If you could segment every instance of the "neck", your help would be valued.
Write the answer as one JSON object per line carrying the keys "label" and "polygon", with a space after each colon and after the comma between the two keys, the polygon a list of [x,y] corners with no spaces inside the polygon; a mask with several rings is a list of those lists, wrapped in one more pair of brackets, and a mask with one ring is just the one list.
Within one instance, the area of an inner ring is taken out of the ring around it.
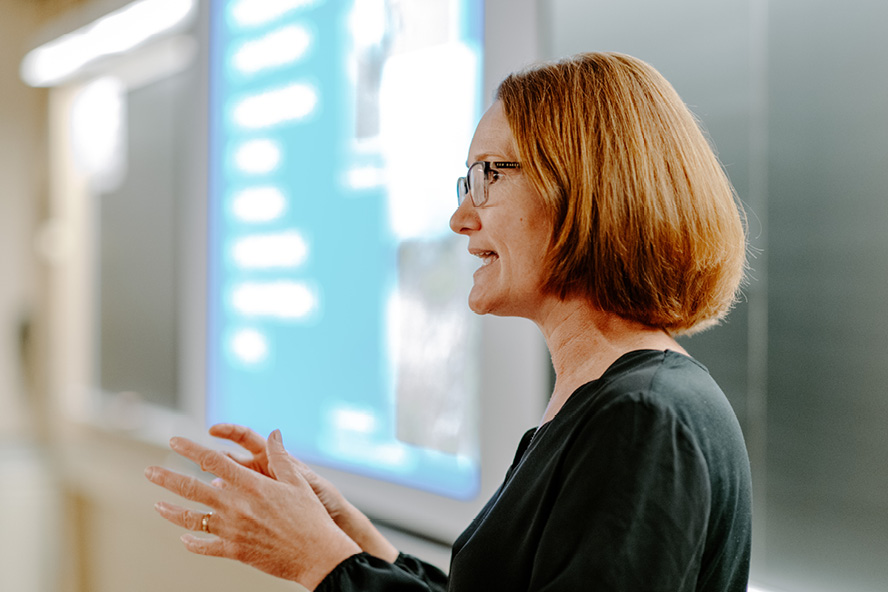
{"label": "neck", "polygon": [[620,357],[628,352],[641,349],[670,350],[686,353],[677,342],[663,330],[625,319],[614,314],[601,311],[582,298],[569,298],[557,302],[537,324],[544,336],[551,356],[556,378],[555,386],[541,424],[554,418],[571,394],[582,385],[598,378]]}

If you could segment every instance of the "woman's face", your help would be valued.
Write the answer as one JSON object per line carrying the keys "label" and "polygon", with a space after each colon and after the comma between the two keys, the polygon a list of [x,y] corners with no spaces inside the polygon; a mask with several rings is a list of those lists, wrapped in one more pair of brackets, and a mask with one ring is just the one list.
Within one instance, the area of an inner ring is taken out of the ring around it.
{"label": "woman's face", "polygon": [[[475,313],[505,316],[518,316],[535,319],[540,315],[545,299],[543,288],[547,277],[544,265],[551,235],[551,224],[544,209],[542,199],[528,180],[522,169],[499,169],[500,176],[490,182],[487,203],[477,208],[471,198],[466,198],[450,219],[451,230],[469,237],[469,252],[481,259],[482,264],[473,276],[474,284],[469,297],[469,306]],[[513,138],[501,104],[498,100],[490,107],[477,126],[469,151],[467,165],[483,161],[517,161]]]}

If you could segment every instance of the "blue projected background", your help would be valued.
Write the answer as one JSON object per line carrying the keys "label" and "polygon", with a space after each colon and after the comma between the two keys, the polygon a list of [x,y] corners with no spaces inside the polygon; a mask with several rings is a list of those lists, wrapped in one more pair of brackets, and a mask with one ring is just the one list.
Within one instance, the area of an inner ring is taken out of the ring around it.
{"label": "blue projected background", "polygon": [[209,252],[208,422],[239,422],[265,433],[281,427],[289,450],[303,459],[462,499],[473,497],[479,486],[477,406],[476,327],[465,303],[474,267],[464,242],[450,232],[447,222],[455,207],[455,180],[461,173],[474,126],[480,116],[482,4],[480,0],[281,0],[262,2],[236,0],[214,4],[211,19],[211,176]]}

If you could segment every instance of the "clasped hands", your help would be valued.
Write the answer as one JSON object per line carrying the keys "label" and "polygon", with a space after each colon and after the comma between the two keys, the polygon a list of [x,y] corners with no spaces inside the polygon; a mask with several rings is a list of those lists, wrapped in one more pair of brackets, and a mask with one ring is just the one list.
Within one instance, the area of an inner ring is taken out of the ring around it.
{"label": "clasped hands", "polygon": [[230,424],[219,424],[210,428],[210,435],[240,444],[250,455],[242,457],[208,448],[185,438],[173,438],[169,444],[175,452],[199,465],[202,470],[217,476],[212,484],[156,466],[148,467],[144,473],[150,481],[188,500],[212,508],[213,514],[206,520],[206,513],[161,501],[154,508],[168,521],[192,531],[208,530],[214,537],[201,539],[189,533],[180,537],[186,548],[193,553],[234,559],[281,578],[297,582],[312,591],[342,560],[364,551],[388,561],[394,561],[399,553],[376,529],[366,517],[344,498],[336,488],[286,451],[278,429],[266,439],[248,428]]}

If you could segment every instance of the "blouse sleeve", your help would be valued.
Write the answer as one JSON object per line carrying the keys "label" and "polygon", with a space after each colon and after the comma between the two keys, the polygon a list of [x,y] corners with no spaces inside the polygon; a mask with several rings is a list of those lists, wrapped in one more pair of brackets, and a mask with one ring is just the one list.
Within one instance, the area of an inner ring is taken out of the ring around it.
{"label": "blouse sleeve", "polygon": [[437,568],[409,555],[401,554],[393,564],[366,553],[361,553],[352,556],[341,563],[323,580],[315,590],[321,592],[445,592],[447,588],[447,576]]}
{"label": "blouse sleeve", "polygon": [[705,542],[710,506],[710,485],[707,466],[701,451],[680,421],[661,408],[636,403],[615,404],[601,419],[584,426],[571,446],[562,468],[564,480],[551,503],[551,514],[542,535],[529,589],[548,592],[589,589],[611,592],[649,591],[688,592],[695,590]]}

